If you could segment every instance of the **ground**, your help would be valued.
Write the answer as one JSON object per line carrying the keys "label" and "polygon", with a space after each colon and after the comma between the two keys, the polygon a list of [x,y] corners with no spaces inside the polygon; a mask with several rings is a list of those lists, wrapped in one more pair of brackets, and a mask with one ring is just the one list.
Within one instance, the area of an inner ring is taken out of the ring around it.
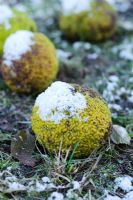
{"label": "ground", "polygon": [[[37,94],[27,95],[18,95],[10,91],[5,85],[1,77],[0,82],[0,161],[0,199],[6,200],[10,199],[35,200],[39,199],[42,200],[48,197],[52,192],[57,191],[65,195],[71,192],[71,197],[65,199],[81,199],[78,197],[89,199],[104,199],[104,192],[108,190],[113,195],[117,195],[122,198],[125,193],[121,190],[114,191],[114,179],[119,176],[128,175],[133,176],[133,140],[130,145],[116,145],[108,139],[102,148],[92,153],[88,158],[75,160],[72,155],[68,158],[60,155],[54,156],[45,153],[41,146],[37,142],[33,155],[36,163],[31,166],[26,166],[11,156],[11,142],[13,137],[20,132],[29,132],[33,135],[31,128],[30,118],[32,108]],[[112,113],[113,123],[122,126],[126,128],[131,137],[133,137],[133,50],[133,29],[132,16],[133,8],[130,6],[123,12],[119,10],[118,16],[119,20],[119,28],[115,35],[109,40],[101,44],[93,44],[86,42],[81,42],[77,41],[71,42],[67,41],[58,28],[57,17],[53,13],[44,18],[40,18],[32,9],[32,15],[36,21],[40,31],[48,35],[55,44],[60,61],[60,71],[58,75],[57,80],[81,84],[98,90],[108,103]],[[47,176],[54,185],[45,190],[38,192],[36,180],[41,184],[41,178]],[[20,188],[14,191],[7,191],[9,184],[6,178],[15,176],[15,182],[21,184]],[[32,192],[30,186],[31,182],[33,187]],[[29,189],[22,189],[22,185]],[[128,1],[131,5],[133,1]],[[54,199],[62,199],[60,197]]]}

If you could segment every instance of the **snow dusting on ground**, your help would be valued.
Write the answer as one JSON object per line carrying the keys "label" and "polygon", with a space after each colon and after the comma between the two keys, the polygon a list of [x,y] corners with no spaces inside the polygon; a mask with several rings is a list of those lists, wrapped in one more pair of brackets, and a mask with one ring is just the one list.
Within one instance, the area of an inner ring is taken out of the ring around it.
{"label": "snow dusting on ground", "polygon": [[0,25],[4,25],[5,27],[5,29],[10,29],[11,25],[10,27],[10,20],[13,16],[13,13],[11,9],[9,9],[11,8],[6,5],[0,5]]}
{"label": "snow dusting on ground", "polygon": [[113,196],[108,194],[106,197],[106,198],[103,199],[105,200],[121,200],[121,198],[117,196]]}
{"label": "snow dusting on ground", "polygon": [[[48,199],[49,200],[66,200],[70,199],[83,200],[88,200],[88,196],[87,198],[82,198],[76,193],[79,193],[80,187],[79,187],[81,183],[76,181],[70,183],[66,185],[55,185],[51,179],[47,177],[43,177],[41,178],[35,177],[32,179],[29,178],[25,179],[21,179],[13,175],[11,171],[13,169],[10,167],[0,173],[1,186],[1,190],[5,192],[6,193],[11,193],[15,191],[20,192],[25,192],[28,194],[35,192],[39,193],[44,192],[49,194]],[[63,195],[59,190],[61,191],[62,189],[66,189],[66,194]],[[65,195],[66,197],[63,196]]]}
{"label": "snow dusting on ground", "polygon": [[60,49],[57,49],[56,51],[58,59],[61,61],[63,61],[67,59],[70,59],[68,58],[72,55],[70,54],[72,53],[64,51]]}
{"label": "snow dusting on ground", "polygon": [[64,198],[63,194],[62,194],[58,192],[53,192],[49,198],[47,199],[50,200],[54,200],[52,199],[57,200],[64,200]]}
{"label": "snow dusting on ground", "polygon": [[[80,93],[75,91],[74,87],[67,83],[59,81],[55,82],[44,92],[39,95],[36,100],[35,105],[36,106],[38,107],[38,112],[41,119],[47,121],[53,121],[53,122],[58,124],[62,119],[66,119],[70,117],[75,117],[79,118],[80,116],[79,114],[84,110],[82,109],[86,108],[86,101],[85,96],[84,96]],[[69,112],[69,114],[66,114],[66,112]]]}
{"label": "snow dusting on ground", "polygon": [[[106,88],[103,92],[103,97],[108,103],[109,108],[116,111],[122,111],[123,108],[121,107],[120,102],[121,100],[122,102],[122,97],[128,98],[127,99],[127,101],[131,103],[133,103],[133,89],[128,89],[122,86],[120,86],[120,82],[119,78],[115,75],[111,75],[108,79]],[[129,79],[128,82],[133,81]]]}
{"label": "snow dusting on ground", "polygon": [[124,59],[128,61],[133,61],[133,43],[132,45],[133,41],[133,38],[128,39],[126,38],[121,44],[112,48],[112,52],[115,54],[119,53],[118,54],[121,59]]}
{"label": "snow dusting on ground", "polygon": [[122,177],[117,177],[114,182],[115,182],[114,191],[115,192],[118,190],[116,189],[121,189],[124,193],[124,197],[122,198],[118,197],[120,196],[114,195],[114,196],[107,193],[106,198],[105,196],[104,200],[133,200],[133,177],[129,176],[124,176]]}
{"label": "snow dusting on ground", "polygon": [[34,35],[32,32],[24,30],[21,30],[14,33],[8,37],[5,43],[4,48],[3,63],[7,65],[7,66],[11,66],[12,65],[12,61],[20,60],[22,55],[23,55],[29,51],[31,51],[31,47],[34,43],[33,39]]}
{"label": "snow dusting on ground", "polygon": [[115,179],[115,189],[121,188],[119,189],[121,189],[125,192],[129,192],[129,191],[133,190],[133,183],[132,185],[133,181],[133,177],[127,176],[123,176],[125,177],[119,177]]}

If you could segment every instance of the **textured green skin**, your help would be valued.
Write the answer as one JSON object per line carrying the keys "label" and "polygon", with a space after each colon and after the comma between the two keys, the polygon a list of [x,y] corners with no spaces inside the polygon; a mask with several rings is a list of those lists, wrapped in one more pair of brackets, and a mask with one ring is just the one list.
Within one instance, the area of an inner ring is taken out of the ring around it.
{"label": "textured green skin", "polygon": [[58,60],[56,56],[56,51],[54,46],[52,42],[44,35],[40,33],[34,33],[34,40],[35,44],[32,47],[31,51],[28,52],[24,54],[21,58],[21,59],[13,61],[13,63],[11,67],[8,66],[4,64],[1,65],[1,71],[5,82],[12,91],[20,93],[24,93],[39,92],[44,90],[44,88],[47,88],[51,82],[55,79],[58,71]]}
{"label": "textured green skin", "polygon": [[9,20],[9,22],[11,26],[11,28],[9,29],[5,29],[5,26],[0,24],[0,57],[3,53],[3,48],[5,41],[8,37],[11,34],[17,31],[18,30],[28,30],[33,31],[33,32],[37,30],[35,22],[31,19],[29,17],[26,13],[18,11],[15,9],[13,9],[14,16]]}
{"label": "textured green skin", "polygon": [[[87,121],[76,119],[78,118],[72,117],[65,119],[61,120],[59,124],[55,124],[54,122],[50,121],[45,121],[41,119],[38,113],[38,107],[34,105],[31,119],[32,123],[32,128],[40,144],[45,148],[51,153],[55,153],[55,151],[57,155],[59,151],[65,155],[69,149],[73,150],[74,146],[78,144],[78,147],[75,152],[74,156],[79,158],[83,157],[87,157],[93,150],[98,148],[102,145],[102,141],[107,137],[110,131],[112,121],[111,120],[111,115],[110,111],[108,107],[104,101],[97,93],[90,89],[85,89],[78,86],[75,86],[76,89],[85,95],[87,103],[87,108],[83,110],[83,111],[80,115],[81,119],[89,117]],[[62,145],[60,150],[61,142],[62,140]]]}
{"label": "textured green skin", "polygon": [[104,0],[93,0],[91,3],[91,10],[87,11],[88,10],[79,13],[77,14],[70,13],[69,15],[62,15],[60,18],[59,24],[61,29],[64,33],[67,38],[71,40],[77,40],[75,39],[86,40],[95,42],[99,42],[107,39],[113,35],[116,29],[117,25],[116,21],[117,17],[115,10],[114,10],[110,4],[109,4]]}

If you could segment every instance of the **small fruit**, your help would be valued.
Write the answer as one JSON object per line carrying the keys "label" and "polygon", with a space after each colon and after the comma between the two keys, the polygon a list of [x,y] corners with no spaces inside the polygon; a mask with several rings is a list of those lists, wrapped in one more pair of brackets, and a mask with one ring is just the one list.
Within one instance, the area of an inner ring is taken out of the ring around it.
{"label": "small fruit", "polygon": [[37,92],[41,91],[45,88],[47,88],[50,83],[56,78],[56,75],[58,71],[58,60],[57,60],[55,48],[52,42],[44,35],[40,33],[34,33],[29,31],[21,30],[22,31],[18,31],[10,36],[9,37],[6,41],[4,47],[4,51],[3,60],[2,64],[1,69],[2,74],[6,83],[12,91],[23,93]]}
{"label": "small fruit", "polygon": [[103,139],[107,137],[111,126],[111,115],[110,111],[108,107],[102,98],[96,92],[91,89],[86,89],[81,87],[77,85],[73,85],[63,82],[57,81],[52,84],[47,90],[39,95],[36,100],[33,109],[32,118],[32,128],[36,135],[38,141],[48,150],[52,153],[58,153],[60,146],[62,153],[66,153],[69,148],[72,152],[76,145],[75,157],[85,157],[89,155],[93,150],[101,146]]}
{"label": "small fruit", "polygon": [[115,32],[116,31],[117,23],[116,24],[117,18],[116,13],[112,6],[105,0],[89,0],[91,1],[85,0],[81,1],[77,0],[73,1],[69,6],[67,0],[63,0],[63,11],[61,16],[60,17],[59,22],[60,28],[64,33],[68,39],[73,40],[78,40],[78,39],[82,40],[86,40],[96,42],[102,41],[107,39],[112,36]]}
{"label": "small fruit", "polygon": [[36,31],[36,26],[35,22],[31,19],[30,18],[25,12],[19,11],[15,9],[13,9],[6,5],[0,5],[0,55],[2,55],[3,51],[3,47],[6,39],[7,39],[9,35],[21,29],[25,30]]}

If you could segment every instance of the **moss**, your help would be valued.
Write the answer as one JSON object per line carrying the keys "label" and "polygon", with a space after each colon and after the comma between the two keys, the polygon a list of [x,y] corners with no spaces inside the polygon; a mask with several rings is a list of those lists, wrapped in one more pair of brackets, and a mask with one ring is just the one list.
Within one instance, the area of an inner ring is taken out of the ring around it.
{"label": "moss", "polygon": [[91,41],[96,42],[102,41],[112,36],[114,33],[116,29],[116,13],[112,6],[104,0],[92,0],[91,3],[90,7],[91,7],[89,11],[84,11],[77,14],[72,13],[69,15],[61,15],[59,24],[61,29],[64,33],[68,39],[73,40],[79,39],[83,40],[87,40]]}
{"label": "moss", "polygon": [[[33,130],[35,133],[38,141],[47,149],[52,153],[58,152],[60,147],[61,141],[63,142],[62,147],[62,153],[66,153],[66,152],[71,146],[71,150],[73,149],[76,144],[78,144],[78,148],[77,148],[75,153],[75,157],[85,157],[89,155],[94,149],[100,147],[101,144],[103,139],[106,138],[109,132],[111,124],[111,113],[103,99],[101,99],[97,93],[90,89],[91,90],[86,90],[76,85],[75,89],[81,92],[85,95],[87,103],[87,108],[82,112],[80,116],[80,120],[76,118],[72,118],[68,117],[68,119],[64,119],[58,124],[53,123],[55,122],[49,121],[43,121],[40,117],[38,113],[38,107],[36,106],[33,107],[33,111],[31,121],[32,119],[32,126]],[[68,115],[69,117],[69,112]]]}
{"label": "moss", "polygon": [[15,9],[12,10],[14,15],[13,16],[9,21],[11,27],[8,29],[6,29],[4,25],[0,25],[0,55],[2,55],[3,51],[3,49],[4,43],[8,36],[13,33],[17,31],[18,30],[28,30],[33,31],[33,32],[37,30],[35,22],[31,19],[29,17],[26,13],[18,11]]}
{"label": "moss", "polygon": [[6,83],[12,91],[14,91],[20,93],[40,92],[41,91],[48,87],[48,86],[56,77],[58,70],[58,61],[56,57],[56,54],[55,49],[53,44],[47,37],[40,33],[35,33],[34,36],[35,43],[32,47],[32,50],[23,55],[21,59],[19,60],[13,61],[13,63],[11,67],[7,67],[4,63],[1,68],[2,74]]}

